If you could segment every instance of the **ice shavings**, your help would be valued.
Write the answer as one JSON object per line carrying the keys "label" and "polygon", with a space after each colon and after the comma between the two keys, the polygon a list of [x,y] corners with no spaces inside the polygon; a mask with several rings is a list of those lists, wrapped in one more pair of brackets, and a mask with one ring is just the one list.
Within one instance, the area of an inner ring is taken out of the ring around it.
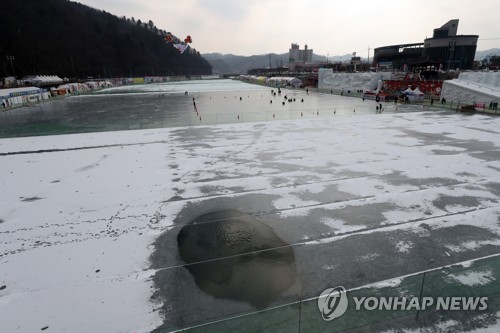
{"label": "ice shavings", "polygon": [[331,229],[337,233],[348,233],[363,229],[363,226],[350,225],[341,220],[335,219],[328,217],[323,217],[320,221],[321,223],[326,225],[331,228]]}
{"label": "ice shavings", "polygon": [[[306,206],[315,205],[319,204],[319,201],[305,200],[300,199],[297,195],[289,194],[283,194],[279,199],[273,200],[272,204],[277,210],[287,209]],[[296,214],[300,214],[300,216],[304,216],[298,210]],[[291,212],[287,212],[288,216],[292,216],[289,214],[295,214]]]}
{"label": "ice shavings", "polygon": [[471,251],[475,250],[487,245],[500,246],[500,240],[483,240],[481,241],[474,241],[464,242],[458,245],[453,245],[447,244],[445,247],[451,251],[456,253],[460,252]]}
{"label": "ice shavings", "polygon": [[380,254],[376,253],[370,253],[359,257],[358,260],[362,262],[368,262],[373,260],[381,256]]}
{"label": "ice shavings", "polygon": [[415,245],[411,242],[407,241],[399,241],[396,245],[398,252],[403,253],[409,253],[409,252],[413,247]]}
{"label": "ice shavings", "polygon": [[415,188],[411,186],[396,186],[388,184],[377,178],[373,177],[361,177],[357,178],[347,179],[343,181],[338,181],[338,190],[344,192],[354,195],[363,197],[367,197],[381,195],[388,193],[403,192]]}
{"label": "ice shavings", "polygon": [[454,280],[459,282],[464,285],[470,286],[483,285],[491,283],[496,281],[491,270],[485,270],[483,271],[472,271],[461,274],[450,274],[449,277]]}
{"label": "ice shavings", "polygon": [[395,278],[377,282],[362,287],[365,288],[375,288],[379,289],[386,288],[394,288],[399,286],[402,282],[404,278],[405,277],[401,277],[399,278]]}

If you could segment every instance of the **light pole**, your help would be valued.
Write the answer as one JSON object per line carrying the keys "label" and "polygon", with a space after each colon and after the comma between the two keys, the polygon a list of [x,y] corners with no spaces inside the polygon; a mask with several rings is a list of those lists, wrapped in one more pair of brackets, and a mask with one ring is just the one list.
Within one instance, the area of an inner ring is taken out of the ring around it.
{"label": "light pole", "polygon": [[454,60],[454,52],[456,44],[456,41],[452,39],[449,51],[448,67],[448,71],[450,71],[451,63],[452,59],[452,55]]}
{"label": "light pole", "polygon": [[15,85],[17,88],[17,81],[15,72],[13,64],[13,62],[15,59],[15,57],[10,55],[7,55],[6,58],[6,60],[10,61],[12,72],[14,76],[14,79]]}
{"label": "light pole", "polygon": [[14,67],[13,66],[13,62],[15,59],[15,57],[13,56],[7,55],[6,58],[6,60],[9,60],[11,65],[11,67],[14,77],[16,76],[15,73]]}
{"label": "light pole", "polygon": [[371,65],[370,64],[370,50],[371,50],[369,46],[368,47],[368,61],[367,59],[368,67],[368,72],[370,72]]}

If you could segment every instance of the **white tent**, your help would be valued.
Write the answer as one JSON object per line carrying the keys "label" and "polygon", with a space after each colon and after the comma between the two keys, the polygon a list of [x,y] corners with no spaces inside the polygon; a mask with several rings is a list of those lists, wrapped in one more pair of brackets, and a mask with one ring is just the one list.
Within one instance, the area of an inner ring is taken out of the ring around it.
{"label": "white tent", "polygon": [[424,98],[424,93],[420,91],[418,87],[414,90],[410,90],[412,89],[409,87],[403,92],[409,102],[423,102]]}
{"label": "white tent", "polygon": [[56,75],[36,75],[34,76],[29,76],[23,79],[23,81],[28,82],[35,86],[53,85],[57,84],[61,84],[63,83],[63,79],[62,79]]}
{"label": "white tent", "polygon": [[267,78],[266,82],[269,86],[282,87],[286,86],[290,86],[296,88],[297,88],[301,87],[303,83],[302,82],[301,80],[295,77],[272,77],[268,79]]}
{"label": "white tent", "polygon": [[423,96],[424,95],[423,91],[422,93],[418,87],[416,87],[416,88],[413,92],[414,94],[419,96],[421,95]]}

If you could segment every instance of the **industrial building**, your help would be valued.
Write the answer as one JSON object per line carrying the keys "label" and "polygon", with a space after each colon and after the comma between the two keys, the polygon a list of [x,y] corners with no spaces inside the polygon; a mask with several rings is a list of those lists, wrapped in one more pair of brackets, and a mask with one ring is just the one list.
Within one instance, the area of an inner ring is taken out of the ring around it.
{"label": "industrial building", "polygon": [[379,47],[374,50],[373,66],[380,69],[405,70],[412,67],[433,66],[440,69],[452,70],[457,69],[472,69],[475,54],[477,45],[478,35],[457,35],[459,20],[454,18],[439,28],[434,29],[433,38],[426,38],[423,43],[416,43],[395,45]]}

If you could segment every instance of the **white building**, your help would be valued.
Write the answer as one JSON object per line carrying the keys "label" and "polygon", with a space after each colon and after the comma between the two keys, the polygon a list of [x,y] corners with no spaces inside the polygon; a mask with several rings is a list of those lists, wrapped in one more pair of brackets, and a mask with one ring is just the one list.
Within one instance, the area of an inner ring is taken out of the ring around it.
{"label": "white building", "polygon": [[3,108],[15,106],[36,102],[49,98],[49,93],[37,87],[23,87],[19,88],[0,89],[0,108]]}
{"label": "white building", "polygon": [[299,45],[297,44],[292,43],[290,48],[289,51],[289,61],[290,63],[299,62],[312,62],[313,49],[308,49],[308,47],[306,44],[304,50],[300,50]]}

